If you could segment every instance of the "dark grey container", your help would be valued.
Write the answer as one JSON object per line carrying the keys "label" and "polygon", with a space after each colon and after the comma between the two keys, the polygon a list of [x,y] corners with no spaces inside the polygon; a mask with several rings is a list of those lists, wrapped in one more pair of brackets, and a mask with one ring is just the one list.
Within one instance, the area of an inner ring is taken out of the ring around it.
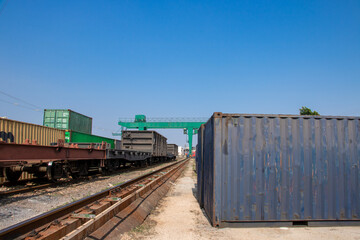
{"label": "dark grey container", "polygon": [[203,202],[204,195],[203,188],[202,184],[198,184],[204,182],[203,177],[203,168],[204,170],[203,163],[203,156],[202,158],[203,152],[203,144],[200,144],[204,141],[203,137],[203,133],[205,126],[203,125],[201,125],[198,131],[198,143],[196,147],[196,163],[197,183],[197,198],[199,202],[201,207],[203,207],[204,203]]}
{"label": "dark grey container", "polygon": [[122,132],[121,149],[124,150],[133,150],[141,152],[149,152],[154,157],[167,157],[167,139],[163,136],[155,131],[131,131],[127,130]]}
{"label": "dark grey container", "polygon": [[178,154],[178,145],[174,144],[167,144],[167,154],[173,156],[177,156]]}
{"label": "dark grey container", "polygon": [[121,150],[122,144],[121,145],[121,140],[119,140],[115,139],[114,142],[114,149],[117,150]]}
{"label": "dark grey container", "polygon": [[198,198],[213,226],[230,226],[234,223],[305,222],[320,221],[324,222],[339,221],[357,223],[360,218],[360,173],[359,169],[360,157],[360,146],[359,117],[310,116],[288,115],[228,114],[214,113],[199,134],[197,158],[198,178],[198,189],[203,196]]}

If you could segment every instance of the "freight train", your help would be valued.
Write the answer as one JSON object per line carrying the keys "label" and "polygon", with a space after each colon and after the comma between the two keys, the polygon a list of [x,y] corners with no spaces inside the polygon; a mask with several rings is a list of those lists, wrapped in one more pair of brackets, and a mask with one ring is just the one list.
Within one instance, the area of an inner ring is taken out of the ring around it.
{"label": "freight train", "polygon": [[[76,178],[88,175],[95,172],[106,173],[106,174],[126,166],[141,166],[150,165],[154,163],[168,161],[176,159],[176,155],[167,153],[167,138],[154,131],[123,131],[122,140],[107,138],[72,130],[63,130],[5,119],[0,119],[0,132],[5,133],[0,135],[0,177],[11,182],[17,182],[21,176],[25,180],[28,176],[35,177],[46,177],[50,180],[55,181],[60,178],[69,177]],[[59,141],[55,142],[55,138],[59,138]],[[12,137],[9,139],[9,132]]]}

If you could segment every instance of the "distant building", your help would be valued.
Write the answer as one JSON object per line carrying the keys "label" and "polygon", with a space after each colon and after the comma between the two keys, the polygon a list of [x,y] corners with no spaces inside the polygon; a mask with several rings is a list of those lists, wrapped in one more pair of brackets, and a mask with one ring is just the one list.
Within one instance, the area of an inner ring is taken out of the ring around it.
{"label": "distant building", "polygon": [[181,156],[185,155],[184,150],[184,148],[180,146],[178,146],[178,155]]}

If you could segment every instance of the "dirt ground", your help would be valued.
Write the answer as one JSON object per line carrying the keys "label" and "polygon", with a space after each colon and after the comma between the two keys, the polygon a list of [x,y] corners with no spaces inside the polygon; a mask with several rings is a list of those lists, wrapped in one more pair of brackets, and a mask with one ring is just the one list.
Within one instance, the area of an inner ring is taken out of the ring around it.
{"label": "dirt ground", "polygon": [[109,176],[101,176],[93,179],[80,181],[76,183],[66,184],[55,187],[32,191],[32,192],[18,194],[6,197],[0,199],[0,229],[2,229],[30,218],[58,207],[98,192],[134,178],[173,163],[174,162],[169,162],[143,168],[130,169],[125,172],[120,173]]}
{"label": "dirt ground", "polygon": [[121,239],[169,239],[173,240],[180,239],[245,239],[249,240],[270,239],[324,239],[328,240],[335,239],[353,239],[360,240],[360,227],[313,227],[275,228],[225,228],[219,229],[211,227],[202,210],[200,209],[195,197],[195,191],[196,175],[193,170],[194,166],[194,159],[185,170],[182,176],[175,182],[174,187],[170,190],[165,198],[161,200],[157,207],[142,225],[125,234]]}

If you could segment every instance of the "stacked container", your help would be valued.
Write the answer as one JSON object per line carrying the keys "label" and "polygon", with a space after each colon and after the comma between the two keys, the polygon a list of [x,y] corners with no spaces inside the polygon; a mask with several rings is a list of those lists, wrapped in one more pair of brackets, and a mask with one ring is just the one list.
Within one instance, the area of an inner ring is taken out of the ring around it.
{"label": "stacked container", "polygon": [[43,125],[45,126],[66,130],[71,130],[87,134],[91,134],[92,132],[92,118],[86,116],[68,109],[45,109],[44,112]]}
{"label": "stacked container", "polygon": [[360,118],[356,117],[312,116],[286,115],[230,114],[214,113],[207,123],[202,126],[199,132],[197,149],[198,193],[198,200],[208,216],[213,226],[230,226],[234,224],[259,223],[268,224],[272,223],[307,224],[330,223],[334,221],[342,221],[335,224],[359,223],[360,217]]}

